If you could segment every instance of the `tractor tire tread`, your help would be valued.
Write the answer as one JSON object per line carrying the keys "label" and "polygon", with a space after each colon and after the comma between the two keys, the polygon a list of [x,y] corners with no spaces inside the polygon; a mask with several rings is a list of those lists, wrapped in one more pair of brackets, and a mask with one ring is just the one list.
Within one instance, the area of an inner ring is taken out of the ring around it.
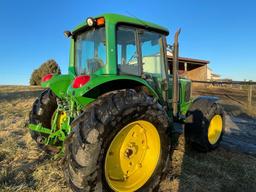
{"label": "tractor tire tread", "polygon": [[[200,152],[206,152],[211,151],[215,149],[219,146],[222,139],[222,137],[225,131],[225,115],[222,105],[217,102],[215,102],[210,105],[207,105],[207,109],[204,105],[200,106],[193,107],[189,110],[188,115],[192,114],[194,123],[186,123],[185,126],[185,136],[187,141],[191,144],[193,148]],[[217,143],[213,144],[210,144],[208,138],[208,130],[210,123],[210,122],[214,115],[215,115],[218,114],[222,117],[223,126],[222,124],[222,132],[219,139],[218,139]]]}
{"label": "tractor tire tread", "polygon": [[164,159],[161,159],[162,170],[157,170],[153,180],[147,189],[147,191],[151,191],[157,187],[160,181],[162,173],[166,171],[168,163],[170,146],[169,127],[170,120],[160,104],[143,92],[137,92],[132,89],[128,89],[109,92],[99,97],[96,101],[89,105],[79,117],[73,121],[71,125],[73,128],[71,133],[65,143],[65,154],[63,168],[66,178],[72,190],[77,191],[109,191],[110,189],[104,181],[102,170],[102,165],[104,157],[104,152],[107,146],[106,143],[110,142],[105,140],[110,134],[112,138],[117,132],[117,130],[111,130],[116,133],[109,133],[112,131],[105,128],[109,127],[114,127],[120,124],[124,125],[129,123],[130,118],[147,118],[149,121],[154,122],[161,127],[160,131],[165,143],[163,155]]}

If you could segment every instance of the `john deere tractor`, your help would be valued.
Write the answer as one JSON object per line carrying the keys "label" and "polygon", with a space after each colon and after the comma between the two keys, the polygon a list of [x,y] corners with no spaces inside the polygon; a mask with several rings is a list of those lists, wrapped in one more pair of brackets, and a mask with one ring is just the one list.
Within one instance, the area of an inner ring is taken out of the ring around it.
{"label": "john deere tractor", "polygon": [[141,191],[154,191],[167,170],[170,156],[171,130],[175,120],[184,124],[186,140],[198,149],[205,152],[215,149],[220,143],[224,129],[224,115],[223,110],[216,97],[205,97],[191,98],[191,81],[185,78],[178,77],[178,38],[180,30],[176,32],[171,50],[173,55],[173,64],[167,64],[167,48],[166,37],[169,33],[167,29],[158,25],[138,19],[114,14],[104,14],[96,17],[90,17],[72,31],[66,31],[65,35],[71,40],[69,73],[64,75],[48,74],[42,78],[42,87],[47,88],[35,101],[31,112],[29,128],[33,139],[37,142],[39,147],[52,154],[64,153],[64,171],[69,187],[75,191],[116,191],[120,192]]}

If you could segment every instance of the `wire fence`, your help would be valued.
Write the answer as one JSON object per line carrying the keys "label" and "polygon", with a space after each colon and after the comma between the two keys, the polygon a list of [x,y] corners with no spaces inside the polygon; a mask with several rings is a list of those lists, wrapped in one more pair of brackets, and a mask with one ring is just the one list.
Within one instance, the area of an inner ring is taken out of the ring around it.
{"label": "wire fence", "polygon": [[225,100],[226,104],[243,106],[241,107],[244,108],[251,114],[256,114],[256,82],[250,81],[194,81],[196,80],[192,81],[192,94],[196,96],[201,95],[212,95],[220,97],[220,99]]}

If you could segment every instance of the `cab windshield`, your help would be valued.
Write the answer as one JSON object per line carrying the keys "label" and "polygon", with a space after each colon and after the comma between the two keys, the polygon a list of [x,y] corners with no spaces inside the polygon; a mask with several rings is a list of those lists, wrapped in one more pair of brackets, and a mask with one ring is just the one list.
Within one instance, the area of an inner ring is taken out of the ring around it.
{"label": "cab windshield", "polygon": [[92,29],[82,33],[76,36],[75,43],[75,66],[76,74],[79,75],[87,75],[95,73],[98,70],[103,67],[106,63],[106,50],[105,31],[105,27],[101,27],[101,28]]}

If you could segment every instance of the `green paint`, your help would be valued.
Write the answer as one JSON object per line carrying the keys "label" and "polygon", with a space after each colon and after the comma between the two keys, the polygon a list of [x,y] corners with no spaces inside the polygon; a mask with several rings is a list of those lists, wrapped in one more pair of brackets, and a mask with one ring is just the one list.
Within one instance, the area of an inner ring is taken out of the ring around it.
{"label": "green paint", "polygon": [[51,130],[47,128],[45,128],[40,124],[34,125],[36,124],[29,124],[29,129],[33,130],[34,131],[40,132],[46,134],[51,134]]}
{"label": "green paint", "polygon": [[191,98],[189,101],[186,101],[186,94],[190,94],[191,93],[186,93],[186,90],[185,92],[187,84],[189,84],[191,88],[191,81],[187,79],[181,79],[179,80],[180,82],[180,87],[181,85],[180,90],[181,90],[180,93],[180,114],[185,115],[186,115],[187,112],[189,108],[193,101]]}
{"label": "green paint", "polygon": [[54,75],[49,81],[43,82],[42,82],[41,86],[46,88],[50,88],[58,97],[63,98],[65,97],[66,93],[67,90],[69,86],[74,78],[75,77],[71,74],[67,74],[69,75]]}
{"label": "green paint", "polygon": [[[75,39],[78,32],[83,34],[83,31],[90,30],[85,21],[79,25],[72,31],[74,35],[71,38],[68,74],[64,75],[55,75],[49,80],[42,83],[42,87],[49,88],[57,95],[61,102],[58,103],[58,107],[52,119],[52,123],[51,129],[45,128],[40,124],[36,125],[29,124],[29,128],[34,131],[40,132],[48,135],[48,137],[44,140],[45,144],[49,144],[53,145],[59,142],[63,142],[71,130],[70,123],[74,119],[81,113],[88,104],[96,100],[97,98],[103,92],[99,92],[99,86],[103,86],[105,89],[112,85],[116,85],[115,83],[126,82],[121,88],[127,88],[128,85],[134,84],[146,87],[153,97],[154,97],[162,104],[169,105],[167,113],[171,116],[171,103],[164,100],[163,92],[164,94],[163,83],[164,81],[168,82],[168,99],[171,100],[172,92],[172,80],[171,75],[166,75],[166,69],[162,76],[152,75],[152,81],[148,81],[144,76],[126,75],[122,75],[118,74],[117,64],[116,27],[121,23],[128,26],[132,24],[138,28],[142,28],[146,31],[154,31],[160,34],[164,38],[168,35],[169,31],[165,28],[155,24],[137,19],[115,14],[104,14],[94,18],[105,17],[105,32],[106,60],[106,64],[90,75],[90,80],[86,84],[79,88],[73,88],[73,82],[76,76],[77,76],[75,68]],[[185,115],[192,101],[185,101],[186,94],[185,90],[187,85],[190,81],[186,79],[180,79],[180,104],[179,109],[181,114]],[[60,128],[57,129],[57,124],[58,114],[62,111],[64,111],[69,115],[62,124]],[[167,63],[166,58],[162,58],[165,64],[164,68],[167,68]],[[164,51],[163,46],[161,43],[161,50]],[[114,86],[112,90],[117,89]]]}
{"label": "green paint", "polygon": [[[76,97],[80,97],[84,95],[87,92],[95,88],[96,87],[105,83],[121,80],[129,80],[137,82],[147,87],[154,96],[158,98],[158,95],[152,87],[143,79],[139,77],[126,75],[91,75],[91,78],[89,82],[83,86],[79,88],[76,88],[76,89],[71,86],[68,87],[67,93],[68,95],[72,95]],[[87,99],[89,99],[88,97]]]}

